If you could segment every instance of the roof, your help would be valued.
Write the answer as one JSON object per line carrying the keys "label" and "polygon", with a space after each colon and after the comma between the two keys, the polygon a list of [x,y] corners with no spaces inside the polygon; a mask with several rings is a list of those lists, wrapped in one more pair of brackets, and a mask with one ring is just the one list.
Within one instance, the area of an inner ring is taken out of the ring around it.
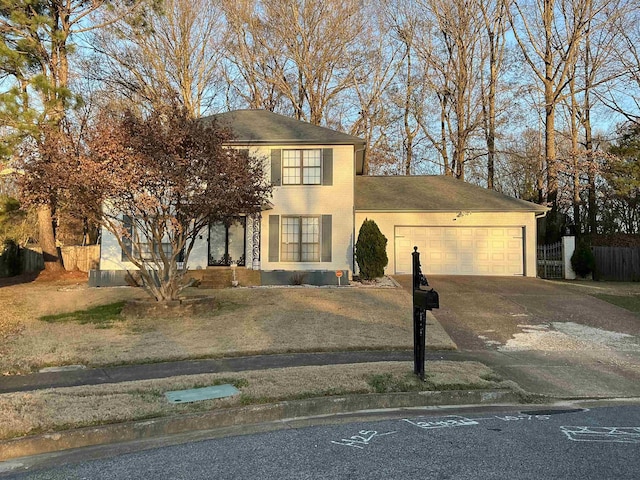
{"label": "roof", "polygon": [[365,143],[363,139],[334,130],[298,120],[265,110],[248,109],[232,111],[205,117],[202,120],[216,119],[221,127],[229,127],[236,138],[230,143],[236,144],[307,145],[359,145]]}
{"label": "roof", "polygon": [[448,176],[355,176],[355,210],[360,211],[454,211],[510,212],[514,211],[542,213],[548,211],[547,207],[511,197]]}

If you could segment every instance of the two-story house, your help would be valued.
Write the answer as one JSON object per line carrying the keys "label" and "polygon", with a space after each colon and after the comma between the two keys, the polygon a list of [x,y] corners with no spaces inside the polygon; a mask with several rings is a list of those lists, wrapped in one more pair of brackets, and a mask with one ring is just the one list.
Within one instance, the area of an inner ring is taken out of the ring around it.
{"label": "two-story house", "polygon": [[[234,263],[238,268],[261,272],[252,283],[273,284],[291,284],[295,275],[302,275],[304,283],[335,284],[337,270],[343,273],[343,284],[357,268],[354,256],[354,248],[359,228],[366,217],[375,220],[388,240],[389,274],[410,273],[410,255],[414,245],[421,249],[424,273],[490,275],[535,275],[536,216],[544,215],[546,207],[515,199],[450,178],[438,176],[390,177],[363,177],[364,141],[360,138],[263,110],[239,110],[208,117],[231,129],[235,136],[229,147],[249,150],[249,154],[265,161],[266,172],[274,187],[271,201],[260,214],[240,217],[226,223],[210,223],[208,231],[202,232],[190,256],[188,268],[192,271],[227,267]],[[125,271],[136,269],[119,254],[118,241],[108,232],[103,230],[100,269],[110,275],[93,275],[95,285],[123,283]]]}

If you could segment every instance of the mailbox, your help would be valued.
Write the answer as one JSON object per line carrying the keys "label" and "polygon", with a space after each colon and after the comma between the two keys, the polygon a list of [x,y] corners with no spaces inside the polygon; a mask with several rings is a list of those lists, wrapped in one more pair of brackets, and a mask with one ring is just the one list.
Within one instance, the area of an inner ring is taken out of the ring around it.
{"label": "mailbox", "polygon": [[437,292],[433,289],[427,290],[419,289],[415,289],[413,293],[413,304],[414,308],[418,308],[427,310],[438,309],[439,307],[439,296]]}

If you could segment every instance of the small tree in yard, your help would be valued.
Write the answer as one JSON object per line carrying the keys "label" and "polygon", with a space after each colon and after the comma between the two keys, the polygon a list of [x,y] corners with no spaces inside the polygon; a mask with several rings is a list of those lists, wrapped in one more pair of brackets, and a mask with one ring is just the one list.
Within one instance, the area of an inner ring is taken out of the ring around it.
{"label": "small tree in yard", "polygon": [[388,259],[386,251],[387,239],[380,231],[376,223],[372,220],[365,219],[360,229],[356,245],[356,259],[360,272],[361,277],[366,280],[382,277],[384,274],[384,268],[388,263]]}
{"label": "small tree in yard", "polygon": [[115,236],[128,260],[138,268],[145,289],[158,301],[175,300],[187,284],[184,280],[187,263],[197,237],[211,221],[228,219],[239,214],[252,214],[259,211],[270,194],[271,187],[265,180],[262,161],[251,157],[247,153],[224,147],[225,143],[232,138],[230,132],[220,128],[215,122],[205,123],[189,116],[183,108],[162,108],[145,118],[130,112],[119,114],[102,113],[87,142],[88,152],[79,158],[70,192],[75,196],[79,205],[95,205],[96,198],[103,207],[92,213],[96,221]]}

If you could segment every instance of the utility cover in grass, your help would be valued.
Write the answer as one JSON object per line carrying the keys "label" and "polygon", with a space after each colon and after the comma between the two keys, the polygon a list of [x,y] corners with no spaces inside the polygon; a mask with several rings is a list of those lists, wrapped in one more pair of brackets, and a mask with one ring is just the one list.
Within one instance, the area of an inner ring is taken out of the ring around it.
{"label": "utility cover in grass", "polygon": [[187,403],[206,400],[229,397],[241,393],[232,384],[223,384],[219,385],[201,388],[166,392],[165,396],[170,403]]}

